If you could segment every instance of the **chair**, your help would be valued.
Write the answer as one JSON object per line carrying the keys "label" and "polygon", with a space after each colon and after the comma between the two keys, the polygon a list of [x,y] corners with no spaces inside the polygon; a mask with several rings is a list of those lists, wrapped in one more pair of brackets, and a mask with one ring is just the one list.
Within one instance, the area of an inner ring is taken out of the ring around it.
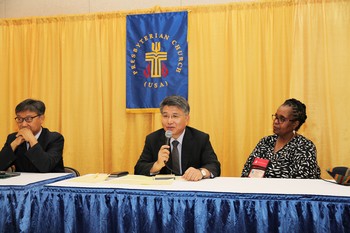
{"label": "chair", "polygon": [[65,174],[66,173],[70,173],[74,174],[75,178],[76,177],[80,176],[80,173],[78,172],[79,171],[71,167],[64,167]]}

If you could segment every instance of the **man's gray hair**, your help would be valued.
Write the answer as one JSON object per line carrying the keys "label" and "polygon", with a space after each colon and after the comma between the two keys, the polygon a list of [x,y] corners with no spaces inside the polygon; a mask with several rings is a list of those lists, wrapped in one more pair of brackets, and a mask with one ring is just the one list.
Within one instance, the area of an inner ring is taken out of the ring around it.
{"label": "man's gray hair", "polygon": [[187,101],[184,97],[175,95],[174,95],[164,98],[163,100],[160,104],[160,112],[163,113],[163,108],[166,106],[174,106],[178,107],[183,110],[184,113],[188,115],[190,111],[190,107]]}

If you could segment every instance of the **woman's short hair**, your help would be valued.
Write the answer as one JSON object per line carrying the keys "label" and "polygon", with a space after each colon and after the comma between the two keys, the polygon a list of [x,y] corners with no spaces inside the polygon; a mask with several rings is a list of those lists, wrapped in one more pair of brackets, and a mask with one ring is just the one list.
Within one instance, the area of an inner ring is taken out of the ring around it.
{"label": "woman's short hair", "polygon": [[297,131],[307,119],[306,110],[306,105],[297,99],[291,98],[292,99],[288,99],[281,105],[286,106],[290,106],[292,109],[293,120],[295,121],[299,121],[299,125],[297,126],[295,130]]}

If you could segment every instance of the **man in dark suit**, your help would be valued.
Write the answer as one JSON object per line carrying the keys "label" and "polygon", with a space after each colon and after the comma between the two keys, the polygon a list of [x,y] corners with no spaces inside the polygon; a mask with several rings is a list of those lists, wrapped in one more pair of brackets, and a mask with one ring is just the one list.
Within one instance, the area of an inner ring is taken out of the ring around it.
{"label": "man in dark suit", "polygon": [[15,120],[18,126],[18,132],[13,133],[8,136],[4,146],[0,152],[0,170],[4,170],[9,169],[18,172],[64,172],[63,158],[62,156],[64,144],[64,138],[59,132],[51,132],[46,128],[42,127],[45,117],[45,105],[41,100],[26,99],[17,105],[15,110],[16,116]]}
{"label": "man in dark suit", "polygon": [[[134,174],[145,175],[167,174],[174,173],[177,175],[181,175],[185,180],[196,181],[206,178],[211,178],[220,176],[220,164],[210,142],[208,134],[188,126],[190,108],[188,103],[182,96],[168,96],[161,102],[160,107],[163,128],[156,131],[150,134],[146,137],[145,145],[141,155],[134,169]],[[170,145],[167,145],[167,139],[164,133],[171,131]],[[176,139],[177,146],[172,145]],[[174,154],[180,157],[176,160]],[[174,147],[178,150],[174,153]]]}

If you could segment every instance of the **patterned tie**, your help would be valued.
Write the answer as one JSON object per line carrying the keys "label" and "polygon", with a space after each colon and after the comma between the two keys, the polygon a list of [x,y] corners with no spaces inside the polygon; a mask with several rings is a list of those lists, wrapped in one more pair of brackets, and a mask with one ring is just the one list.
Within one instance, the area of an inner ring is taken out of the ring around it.
{"label": "patterned tie", "polygon": [[171,150],[172,162],[173,172],[178,175],[180,175],[180,171],[179,156],[179,152],[177,146],[180,143],[176,140],[175,139],[172,143],[173,147],[172,152]]}

